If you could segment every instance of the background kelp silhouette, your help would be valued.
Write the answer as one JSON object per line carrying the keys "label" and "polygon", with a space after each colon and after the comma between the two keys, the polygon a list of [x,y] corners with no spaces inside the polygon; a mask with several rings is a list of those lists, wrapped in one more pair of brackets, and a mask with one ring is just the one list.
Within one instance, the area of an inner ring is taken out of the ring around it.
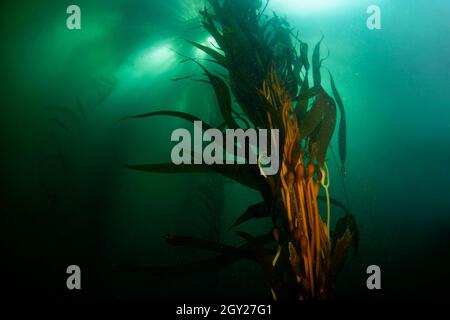
{"label": "background kelp silhouette", "polygon": [[[261,1],[249,0],[245,1],[209,0],[201,12],[203,26],[214,39],[217,45],[213,48],[185,39],[191,44],[209,55],[208,61],[217,64],[222,72],[209,70],[198,61],[185,56],[181,63],[193,62],[203,70],[206,79],[195,79],[212,85],[224,123],[217,128],[222,131],[226,129],[268,128],[280,130],[280,157],[281,169],[276,176],[265,176],[260,165],[197,165],[185,164],[177,166],[172,164],[125,165],[131,169],[149,172],[186,173],[214,171],[260,192],[263,202],[253,205],[234,223],[233,229],[249,220],[270,217],[273,223],[273,230],[257,237],[241,231],[235,232],[247,242],[238,248],[196,238],[167,236],[166,241],[173,246],[186,246],[213,251],[219,255],[209,259],[174,268],[162,267],[148,267],[147,272],[189,270],[204,270],[228,264],[239,259],[249,259],[260,263],[274,299],[296,298],[300,299],[333,298],[333,285],[349,248],[353,242],[356,253],[359,237],[355,222],[347,208],[338,201],[330,198],[328,187],[330,182],[326,156],[337,122],[337,108],[340,114],[339,135],[339,151],[343,175],[346,156],[346,122],[343,103],[330,72],[331,88],[334,100],[321,85],[321,45],[323,38],[315,46],[310,64],[308,53],[308,45],[300,40],[286,21],[275,14],[269,18],[264,13],[267,6],[263,6]],[[146,118],[158,116],[178,117],[191,122],[202,120],[192,115],[176,111],[158,111],[127,118]],[[345,209],[345,217],[338,221],[332,238],[330,225],[331,203]],[[326,201],[326,213],[320,215],[318,200]],[[190,79],[193,75],[172,80],[177,81]],[[214,127],[204,122],[203,128],[209,129]],[[314,85],[310,85],[310,69]],[[325,195],[319,196],[321,186]],[[223,75],[223,69],[229,72]]]}

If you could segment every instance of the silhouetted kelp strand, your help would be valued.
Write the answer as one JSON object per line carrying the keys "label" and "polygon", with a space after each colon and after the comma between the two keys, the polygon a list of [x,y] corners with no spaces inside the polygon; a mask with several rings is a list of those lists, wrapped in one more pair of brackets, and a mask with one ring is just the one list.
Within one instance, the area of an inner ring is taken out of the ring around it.
{"label": "silhouetted kelp strand", "polygon": [[[149,172],[172,173],[201,173],[213,171],[217,172],[237,182],[246,186],[260,191],[266,201],[270,201],[270,193],[269,188],[263,176],[261,176],[257,165],[246,165],[232,166],[224,164],[205,165],[207,164],[200,165],[186,164],[177,166],[171,163],[167,163],[163,164],[152,164],[134,165],[124,164],[125,167],[135,170]],[[125,117],[122,120],[134,118],[135,119],[142,119],[157,116],[168,116],[180,118],[194,123],[196,121],[203,121],[199,118],[187,113],[176,111],[158,111],[135,116]],[[210,129],[213,127],[207,123],[202,122],[202,126],[204,130]]]}
{"label": "silhouetted kelp strand", "polygon": [[221,79],[217,76],[213,75],[203,66],[199,63],[193,59],[193,62],[200,66],[205,72],[209,79],[211,86],[213,87],[220,111],[229,129],[235,129],[240,128],[236,122],[233,117],[233,112],[231,104],[231,96],[227,84]]}
{"label": "silhouetted kelp strand", "polygon": [[351,233],[352,237],[352,243],[354,251],[354,256],[357,256],[359,252],[359,232],[357,224],[354,216],[350,214],[346,214],[345,216],[339,219],[335,226],[335,230],[333,236],[333,243],[336,244],[338,239],[343,236],[347,229]]}
{"label": "silhouetted kelp strand", "polygon": [[75,121],[78,125],[80,122],[80,120],[79,115],[78,115],[73,111],[70,108],[61,106],[51,106],[47,108],[50,111],[65,114],[69,116],[71,120]]}
{"label": "silhouetted kelp strand", "polygon": [[320,53],[320,47],[322,42],[324,38],[323,34],[322,37],[315,47],[313,54],[312,62],[313,66],[313,72],[314,86],[317,87],[321,85],[321,77],[320,70],[321,66]]}
{"label": "silhouetted kelp strand", "polygon": [[314,140],[311,142],[315,150],[313,151],[316,155],[319,166],[322,167],[325,161],[326,154],[334,132],[336,125],[336,106],[333,100],[325,93],[322,95],[317,96],[316,100],[314,104],[321,104],[325,105],[324,110],[323,118],[321,122],[320,127]]}
{"label": "silhouetted kelp strand", "polygon": [[223,38],[223,36],[215,26],[214,24],[213,17],[207,10],[205,2],[205,7],[203,11],[200,11],[200,15],[203,17],[202,24],[205,29],[210,33],[215,40],[221,49],[224,45]]}
{"label": "silhouetted kelp strand", "polygon": [[298,122],[300,123],[304,117],[307,112],[309,104],[309,101],[313,95],[312,96],[311,91],[309,88],[309,84],[308,73],[306,73],[305,78],[301,87],[300,90],[298,97],[296,99],[296,107],[295,112]]}
{"label": "silhouetted kelp strand", "polygon": [[254,219],[258,219],[265,218],[270,216],[270,210],[266,203],[265,202],[261,202],[256,204],[255,204],[248,207],[246,211],[236,220],[230,228],[234,228],[250,220]]}
{"label": "silhouetted kelp strand", "polygon": [[195,42],[187,39],[183,39],[187,42],[194,46],[203,51],[210,56],[215,59],[215,61],[224,67],[227,68],[225,57],[217,51],[211,48]]}
{"label": "silhouetted kelp strand", "polygon": [[[261,266],[267,282],[270,284],[273,293],[275,293],[277,297],[285,297],[285,292],[284,285],[281,278],[279,274],[275,273],[272,264],[272,255],[267,253],[263,246],[262,242],[260,240],[245,232],[239,231],[241,232],[236,232],[239,236],[246,240],[257,260]],[[271,235],[272,239],[274,240],[272,233]]]}
{"label": "silhouetted kelp strand", "polygon": [[[207,241],[202,239],[198,239],[190,237],[167,236],[168,244],[172,245],[202,249],[210,251],[211,247],[213,252],[223,253],[214,257],[182,264],[169,266],[122,266],[122,268],[135,272],[144,273],[162,276],[180,276],[202,271],[206,271],[224,267],[241,259],[247,259],[253,261],[257,260],[251,249],[253,247],[253,243],[246,243],[236,248],[229,246],[225,246],[229,249],[223,250],[224,246],[223,244]],[[273,243],[273,237],[271,233],[254,238],[263,245]]]}
{"label": "silhouetted kelp strand", "polygon": [[339,137],[339,153],[341,161],[343,171],[345,172],[345,165],[347,153],[347,135],[346,130],[347,132],[346,119],[345,110],[342,99],[336,87],[334,79],[330,71],[329,73],[331,85],[333,94],[337,104],[339,108],[340,114]]}

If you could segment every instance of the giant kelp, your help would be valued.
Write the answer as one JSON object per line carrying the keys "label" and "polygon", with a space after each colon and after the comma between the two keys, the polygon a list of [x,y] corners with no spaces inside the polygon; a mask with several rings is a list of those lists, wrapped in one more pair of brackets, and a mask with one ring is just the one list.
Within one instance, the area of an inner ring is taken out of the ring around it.
{"label": "giant kelp", "polygon": [[[197,267],[202,269],[227,264],[242,258],[258,262],[262,267],[274,299],[289,298],[307,299],[332,297],[334,280],[344,261],[347,250],[358,237],[356,224],[348,210],[338,201],[331,198],[328,191],[330,175],[326,161],[326,156],[337,122],[337,106],[341,113],[340,145],[345,147],[346,132],[343,104],[332,78],[332,90],[337,102],[326,92],[322,84],[320,50],[324,37],[315,46],[311,64],[308,55],[308,45],[299,39],[286,20],[276,15],[268,17],[263,14],[265,8],[259,0],[209,0],[200,12],[203,26],[217,42],[217,49],[187,40],[192,45],[206,53],[211,61],[228,71],[227,77],[219,76],[209,70],[198,61],[187,58],[183,62],[193,61],[204,73],[206,82],[213,88],[224,123],[220,130],[240,128],[242,120],[253,128],[280,129],[280,157],[281,169],[277,175],[271,176],[262,175],[260,165],[186,165],[160,164],[126,165],[130,169],[151,172],[169,173],[202,172],[214,171],[261,193],[262,202],[253,205],[234,223],[233,228],[253,219],[272,218],[273,230],[268,234],[256,237],[240,231],[235,233],[246,242],[241,247],[235,248],[220,243],[185,237],[168,237],[167,242],[172,245],[181,245],[217,252],[217,256],[208,260],[183,266],[184,271]],[[172,111],[161,111],[138,115],[133,118],[145,118],[159,116],[177,117],[192,122],[200,119],[187,113]],[[332,203],[345,209],[345,217],[340,220],[332,237],[331,233],[330,218]],[[318,200],[325,201],[327,210],[325,219],[319,213]],[[232,109],[234,99],[244,115],[237,116],[237,112]],[[313,86],[310,88],[309,72],[312,67]],[[169,270],[150,266],[147,271]],[[341,159],[345,162],[346,150],[340,150]],[[320,186],[325,190],[325,196],[319,196]],[[213,127],[205,123],[203,129]]]}

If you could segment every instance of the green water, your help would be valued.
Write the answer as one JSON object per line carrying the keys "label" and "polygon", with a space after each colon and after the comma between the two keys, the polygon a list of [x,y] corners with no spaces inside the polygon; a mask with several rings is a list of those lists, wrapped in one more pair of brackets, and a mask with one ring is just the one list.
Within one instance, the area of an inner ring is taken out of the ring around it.
{"label": "green water", "polygon": [[[259,194],[220,177],[205,175],[180,175],[145,174],[124,169],[119,163],[154,163],[168,161],[171,149],[170,133],[187,123],[166,118],[118,122],[122,117],[162,109],[187,111],[217,124],[217,112],[210,108],[215,95],[207,85],[191,81],[171,82],[173,78],[202,73],[193,63],[178,64],[183,58],[173,51],[201,59],[206,57],[179,37],[208,44],[208,34],[200,28],[198,13],[203,1],[172,0],[138,1],[79,1],[75,3],[81,8],[82,30],[67,30],[66,25],[68,1],[28,1],[6,4],[1,11],[2,57],[2,98],[1,211],[2,275],[8,275],[2,294],[17,296],[72,297],[73,293],[65,290],[66,266],[78,264],[83,271],[83,289],[76,297],[206,298],[269,298],[258,264],[240,262],[215,272],[165,278],[123,270],[122,265],[169,265],[206,257],[205,253],[166,245],[163,236],[169,234],[197,236],[237,245],[242,242],[228,228],[248,206],[259,201]],[[349,260],[338,281],[337,296],[344,298],[361,297],[365,298],[448,297],[450,251],[450,89],[450,4],[445,0],[305,1],[272,0],[267,12],[273,10],[285,17],[311,47],[324,35],[331,56],[323,64],[332,71],[347,110],[348,150],[346,185],[351,209],[358,222],[361,236],[360,256]],[[366,267],[374,263],[382,268],[382,291],[373,292],[366,289]],[[333,197],[345,200],[338,169],[330,152],[328,159],[332,173],[330,190]],[[366,7],[376,3],[381,9],[382,30],[368,30]],[[259,232],[272,226],[268,220],[244,226],[246,231]],[[76,120],[71,113],[56,111],[61,105],[76,113]],[[332,213],[334,222],[343,214],[336,208]],[[212,185],[216,193],[205,195],[203,191]],[[330,90],[328,78],[324,76],[326,90]],[[337,153],[336,136],[332,145]]]}

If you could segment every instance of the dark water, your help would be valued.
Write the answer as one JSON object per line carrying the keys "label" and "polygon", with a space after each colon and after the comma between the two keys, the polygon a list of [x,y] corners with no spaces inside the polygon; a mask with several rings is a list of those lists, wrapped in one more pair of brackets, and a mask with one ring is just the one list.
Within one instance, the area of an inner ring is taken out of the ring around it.
{"label": "dark water", "polygon": [[[184,277],[157,277],[123,270],[122,265],[167,265],[205,257],[204,252],[166,246],[163,236],[169,234],[198,236],[237,245],[241,241],[227,228],[249,205],[259,201],[259,194],[220,177],[205,175],[180,175],[144,174],[124,169],[119,162],[152,163],[168,161],[171,148],[170,133],[186,123],[166,118],[118,122],[124,116],[165,109],[188,111],[214,123],[218,121],[210,106],[214,98],[212,90],[204,84],[189,81],[172,82],[168,79],[201,73],[194,64],[177,64],[182,58],[172,50],[202,59],[203,55],[179,38],[184,37],[208,44],[208,34],[199,27],[198,9],[202,9],[203,1],[172,0],[158,1],[79,1],[82,14],[82,30],[71,31],[65,28],[67,1],[31,1],[7,4],[1,11],[2,54],[1,117],[2,121],[1,196],[2,294],[13,296],[69,297],[75,294],[66,290],[66,266],[76,263],[83,271],[83,290],[75,295],[81,297],[127,297],[162,298],[205,297],[268,298],[268,292],[259,267],[249,262],[239,262],[219,271]],[[269,5],[300,31],[301,38],[312,46],[323,35],[331,57],[323,63],[333,73],[347,109],[348,133],[348,154],[346,184],[351,209],[358,222],[361,235],[360,257],[349,260],[338,282],[337,295],[342,298],[448,298],[450,250],[450,45],[450,3],[444,0],[352,1],[273,0]],[[382,272],[382,290],[375,293],[366,289],[366,267],[372,264],[380,265]],[[382,30],[371,30],[366,27],[367,8],[371,4],[380,5],[382,15]],[[337,168],[329,153],[332,197],[345,199]],[[271,226],[267,220],[244,227],[248,231],[258,232]],[[335,209],[333,221],[343,214]],[[333,140],[333,149],[337,151],[337,141]]]}

